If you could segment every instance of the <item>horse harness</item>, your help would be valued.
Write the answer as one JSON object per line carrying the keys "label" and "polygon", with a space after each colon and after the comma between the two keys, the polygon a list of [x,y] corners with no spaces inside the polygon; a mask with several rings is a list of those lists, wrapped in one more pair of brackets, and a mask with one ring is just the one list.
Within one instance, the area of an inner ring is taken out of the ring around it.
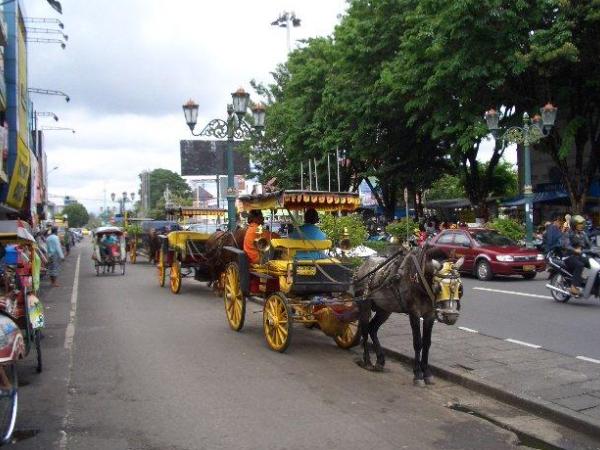
{"label": "horse harness", "polygon": [[400,296],[395,281],[403,275],[399,272],[405,267],[408,256],[410,257],[415,266],[417,273],[410,276],[411,281],[416,284],[420,280],[426,292],[432,303],[432,306],[435,310],[435,296],[428,281],[425,277],[423,269],[416,256],[412,250],[402,261],[397,272],[393,275],[385,278],[384,282],[379,284],[377,288],[371,289],[373,281],[376,277],[378,271],[383,268],[387,268],[381,275],[387,275],[390,271],[393,262],[397,261],[398,257],[404,252],[399,251],[387,259],[365,275],[354,282],[356,283],[360,282],[368,278],[367,284],[362,296],[358,301],[365,301],[368,297],[376,292],[390,287],[396,296]]}

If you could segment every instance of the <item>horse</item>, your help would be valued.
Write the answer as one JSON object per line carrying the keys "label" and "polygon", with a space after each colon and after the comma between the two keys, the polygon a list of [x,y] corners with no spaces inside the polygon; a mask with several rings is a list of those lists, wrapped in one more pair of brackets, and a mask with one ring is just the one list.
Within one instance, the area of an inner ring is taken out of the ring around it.
{"label": "horse", "polygon": [[226,231],[217,231],[208,238],[205,244],[205,251],[204,256],[209,262],[211,282],[208,284],[215,286],[219,292],[222,288],[218,282],[220,275],[224,272],[227,264],[236,260],[235,254],[228,252],[222,250],[227,246],[243,249],[243,245],[246,229],[244,228],[237,228],[234,232]]}
{"label": "horse", "polygon": [[[368,370],[383,371],[385,363],[385,357],[377,335],[379,329],[393,313],[403,313],[408,314],[413,335],[414,361],[414,384],[420,386],[434,384],[433,377],[428,364],[428,359],[433,326],[436,319],[450,325],[454,324],[458,318],[460,305],[459,301],[462,291],[458,270],[465,259],[455,262],[439,262],[446,259],[446,255],[438,249],[417,248],[409,251],[400,251],[390,258],[372,257],[366,260],[356,271],[354,286],[355,299],[359,307],[359,329],[362,337],[363,351],[362,359],[357,361],[358,365]],[[368,337],[371,338],[376,356],[376,364],[372,366],[368,345]],[[424,320],[421,333],[420,319]],[[372,311],[376,314],[371,318]]]}

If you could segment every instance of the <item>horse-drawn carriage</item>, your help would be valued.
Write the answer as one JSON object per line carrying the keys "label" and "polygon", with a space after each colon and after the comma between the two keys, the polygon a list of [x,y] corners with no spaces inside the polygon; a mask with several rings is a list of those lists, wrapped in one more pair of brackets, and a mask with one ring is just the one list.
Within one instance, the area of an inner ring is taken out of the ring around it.
{"label": "horse-drawn carriage", "polygon": [[130,219],[130,223],[128,237],[128,249],[130,262],[136,264],[138,256],[144,256],[151,263],[157,263],[160,249],[160,236],[165,235],[172,231],[182,230],[180,224],[172,220],[160,220],[144,219],[136,220]]}
{"label": "horse-drawn carriage", "polygon": [[[333,244],[331,240],[319,240],[278,238],[268,239],[258,236],[255,243],[261,254],[261,262],[251,265],[246,254],[241,249],[231,246],[224,247],[233,257],[223,273],[224,299],[227,319],[231,328],[238,332],[244,325],[247,297],[259,298],[263,303],[263,328],[267,344],[273,350],[283,353],[288,347],[292,338],[293,323],[300,323],[308,327],[318,325],[323,332],[334,339],[339,347],[348,348],[358,344],[357,309],[352,297],[349,293],[352,281],[352,270],[336,258],[327,255]],[[242,211],[283,209],[289,211],[300,211],[310,208],[327,212],[353,212],[360,204],[359,194],[326,192],[282,191],[282,192],[240,197],[239,201]],[[315,259],[300,259],[296,257],[296,252],[310,252],[321,256]]]}
{"label": "horse-drawn carriage", "polygon": [[127,255],[125,233],[120,227],[100,227],[94,230],[93,243],[93,253],[92,257],[94,264],[96,275],[111,273],[115,273],[116,266],[119,265],[121,275],[125,275],[126,259]]}
{"label": "horse-drawn carriage", "polygon": [[[175,294],[179,293],[183,278],[193,276],[196,281],[213,281],[215,272],[211,268],[211,260],[206,254],[206,244],[215,230],[207,226],[214,224],[206,222],[198,223],[197,231],[173,231],[165,235],[160,235],[161,243],[157,266],[159,283],[161,287],[165,285],[166,277],[168,272],[171,292]],[[212,209],[180,208],[170,212],[170,219],[177,218],[182,221],[191,217],[196,217],[200,214],[206,217],[218,218],[224,215],[225,211],[221,209]]]}

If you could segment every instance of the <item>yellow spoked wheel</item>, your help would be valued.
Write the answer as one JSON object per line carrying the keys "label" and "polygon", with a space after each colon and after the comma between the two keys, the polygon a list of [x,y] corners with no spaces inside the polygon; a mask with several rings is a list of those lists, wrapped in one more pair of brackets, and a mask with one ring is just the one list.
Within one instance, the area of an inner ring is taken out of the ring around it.
{"label": "yellow spoked wheel", "polygon": [[347,323],[342,334],[334,337],[335,342],[340,348],[345,349],[349,349],[359,344],[360,342],[360,335],[359,330],[358,321]]}
{"label": "yellow spoked wheel", "polygon": [[266,340],[269,347],[273,350],[279,352],[284,352],[288,347],[291,341],[292,331],[292,317],[291,310],[284,295],[280,293],[275,293],[268,296],[264,304],[263,315],[263,327]]}
{"label": "yellow spoked wheel", "polygon": [[137,245],[134,243],[132,243],[130,249],[130,262],[131,264],[135,264],[137,259]]}
{"label": "yellow spoked wheel", "polygon": [[181,286],[182,277],[181,272],[181,263],[175,257],[171,265],[170,272],[170,286],[172,294],[177,294],[180,292]]}
{"label": "yellow spoked wheel", "polygon": [[223,278],[223,292],[226,315],[230,328],[235,331],[240,331],[243,327],[245,318],[246,302],[241,288],[239,268],[236,263],[231,263],[226,266]]}
{"label": "yellow spoked wheel", "polygon": [[158,274],[158,278],[160,287],[164,287],[165,283],[166,271],[164,263],[164,257],[162,252],[160,252],[159,259],[157,266]]}

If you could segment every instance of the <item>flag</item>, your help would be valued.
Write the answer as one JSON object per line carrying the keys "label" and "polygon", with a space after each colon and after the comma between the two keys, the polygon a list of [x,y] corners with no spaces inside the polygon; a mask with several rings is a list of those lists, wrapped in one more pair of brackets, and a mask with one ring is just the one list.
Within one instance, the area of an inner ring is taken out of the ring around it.
{"label": "flag", "polygon": [[62,7],[60,2],[56,0],[47,0],[47,1],[51,7],[59,13],[62,14]]}

